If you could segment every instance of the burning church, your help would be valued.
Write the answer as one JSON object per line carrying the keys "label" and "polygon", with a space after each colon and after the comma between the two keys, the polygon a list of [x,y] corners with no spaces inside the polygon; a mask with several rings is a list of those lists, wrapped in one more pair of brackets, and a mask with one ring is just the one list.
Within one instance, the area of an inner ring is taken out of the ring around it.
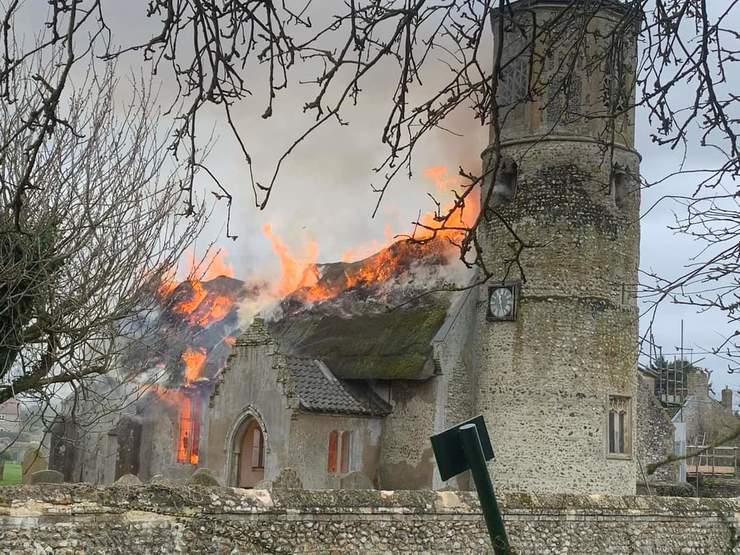
{"label": "burning church", "polygon": [[[509,62],[500,84],[499,103],[507,112],[504,124],[482,155],[487,176],[480,194],[500,216],[484,219],[476,237],[494,278],[479,284],[477,275],[455,278],[451,241],[443,235],[424,243],[397,242],[361,261],[313,265],[285,289],[277,309],[238,330],[238,306],[261,293],[229,278],[187,282],[168,292],[162,318],[168,347],[157,354],[159,367],[179,369],[168,382],[157,385],[97,437],[106,446],[82,449],[70,422],[60,421],[52,445],[74,445],[78,454],[51,457],[68,462],[70,479],[100,481],[131,471],[145,480],[156,474],[180,478],[207,466],[225,486],[254,487],[274,481],[290,468],[306,488],[369,487],[389,489],[468,488],[465,475],[443,483],[436,471],[428,436],[481,412],[487,421],[495,452],[493,478],[504,491],[633,494],[635,490],[637,303],[634,295],[639,255],[639,155],[634,149],[634,113],[628,107],[634,79],[635,43],[628,39],[612,57],[604,57],[606,36],[630,37],[630,32],[613,32],[624,4],[604,1],[589,18],[589,35],[574,48],[565,40],[554,49],[531,39],[535,24],[547,26],[568,3],[557,0],[523,0],[512,4],[514,25],[506,25],[502,59]],[[534,73],[550,79],[549,94],[533,93]],[[527,246],[512,264],[512,229]],[[559,67],[574,67],[566,87],[556,87]],[[109,461],[87,461],[79,452],[109,453]],[[88,472],[102,464],[117,471]],[[469,286],[452,292],[450,282]],[[581,114],[612,114],[605,119]]]}

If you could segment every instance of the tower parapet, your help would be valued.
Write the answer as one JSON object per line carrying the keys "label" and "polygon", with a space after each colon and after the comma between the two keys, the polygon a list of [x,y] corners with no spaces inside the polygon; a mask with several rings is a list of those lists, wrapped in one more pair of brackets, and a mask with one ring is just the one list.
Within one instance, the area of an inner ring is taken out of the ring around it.
{"label": "tower parapet", "polygon": [[490,424],[496,455],[494,478],[503,489],[546,492],[634,494],[635,488],[634,435],[638,318],[635,293],[639,255],[639,155],[634,149],[633,91],[636,54],[635,14],[619,2],[570,2],[555,0],[522,0],[511,5],[511,11],[493,16],[494,34],[503,29],[502,73],[498,91],[499,125],[492,126],[490,146],[483,154],[484,168],[490,173],[482,190],[489,216],[478,232],[486,266],[494,277],[480,289],[477,406]]}
{"label": "tower parapet", "polygon": [[[636,59],[636,37],[639,11],[622,3],[610,0],[591,2],[574,2],[570,0],[518,0],[505,13],[494,12],[493,21],[494,34],[504,34],[501,56],[501,72],[496,98],[498,106],[502,145],[520,141],[555,140],[560,137],[595,141],[604,145],[630,149],[634,147],[634,94]],[[491,145],[495,142],[496,126],[491,126]]]}

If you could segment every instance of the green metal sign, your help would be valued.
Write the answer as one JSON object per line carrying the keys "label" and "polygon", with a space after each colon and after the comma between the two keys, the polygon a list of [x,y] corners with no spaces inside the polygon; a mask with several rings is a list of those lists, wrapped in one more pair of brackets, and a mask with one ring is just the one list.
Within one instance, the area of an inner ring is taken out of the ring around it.
{"label": "green metal sign", "polygon": [[502,516],[499,509],[486,463],[493,458],[493,450],[485,423],[481,415],[431,437],[432,446],[442,479],[446,480],[466,470],[470,470],[477,490],[483,514],[495,554],[500,555],[509,555],[513,553],[509,545]]}
{"label": "green metal sign", "polygon": [[494,458],[494,453],[483,416],[481,415],[452,427],[430,438],[441,478],[445,481],[469,469],[469,464],[465,457],[459,435],[459,428],[465,425],[472,424],[477,428],[485,460],[490,460]]}

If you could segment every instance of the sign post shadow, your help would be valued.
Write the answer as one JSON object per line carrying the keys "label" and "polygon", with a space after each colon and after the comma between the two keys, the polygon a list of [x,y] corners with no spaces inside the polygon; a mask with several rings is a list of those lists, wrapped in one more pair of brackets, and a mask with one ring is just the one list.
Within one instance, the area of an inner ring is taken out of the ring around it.
{"label": "sign post shadow", "polygon": [[442,481],[446,480],[469,469],[475,484],[483,514],[495,554],[500,555],[509,555],[513,553],[509,545],[503,520],[498,506],[490,476],[485,462],[494,458],[493,450],[483,417],[481,415],[457,425],[430,438]]}

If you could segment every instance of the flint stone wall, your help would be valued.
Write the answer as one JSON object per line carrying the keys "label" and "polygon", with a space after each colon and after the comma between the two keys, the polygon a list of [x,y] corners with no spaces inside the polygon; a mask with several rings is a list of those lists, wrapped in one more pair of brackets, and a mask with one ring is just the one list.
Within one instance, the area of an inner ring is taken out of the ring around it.
{"label": "flint stone wall", "polygon": [[646,478],[650,481],[677,481],[677,464],[660,466],[653,475],[646,475],[649,465],[663,460],[674,452],[674,427],[668,415],[654,394],[655,381],[638,374],[636,435],[635,442],[636,452],[640,465],[638,472],[638,483]]}
{"label": "flint stone wall", "polygon": [[[326,491],[275,491],[157,485],[96,487],[82,484],[0,487],[0,550],[4,553],[341,553],[490,553],[475,494],[468,492],[346,490]],[[667,498],[545,495],[505,495],[500,499],[510,537],[517,554],[625,554],[740,554],[736,533],[740,517],[740,499],[706,500]]]}

